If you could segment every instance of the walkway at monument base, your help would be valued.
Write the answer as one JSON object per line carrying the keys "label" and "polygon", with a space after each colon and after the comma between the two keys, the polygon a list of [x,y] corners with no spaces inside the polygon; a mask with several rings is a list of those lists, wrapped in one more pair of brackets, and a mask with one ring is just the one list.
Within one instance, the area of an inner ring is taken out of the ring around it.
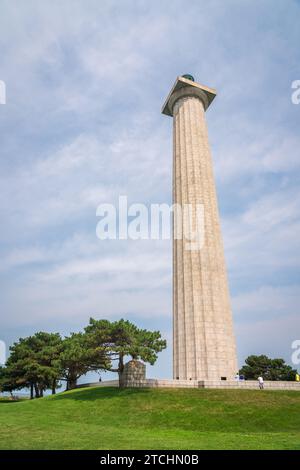
{"label": "walkway at monument base", "polygon": [[[128,381],[126,384],[126,388],[130,387],[137,388],[195,388],[218,389],[259,389],[258,382],[254,380],[240,381],[221,381],[223,380],[213,381],[206,380],[202,381],[192,380],[182,380],[160,379],[143,379],[145,380],[133,381]],[[264,381],[264,388],[268,390],[289,390],[300,391],[300,382],[284,381]],[[99,386],[100,387],[119,387],[119,380],[109,380],[101,382],[81,384],[77,386],[78,388]]]}

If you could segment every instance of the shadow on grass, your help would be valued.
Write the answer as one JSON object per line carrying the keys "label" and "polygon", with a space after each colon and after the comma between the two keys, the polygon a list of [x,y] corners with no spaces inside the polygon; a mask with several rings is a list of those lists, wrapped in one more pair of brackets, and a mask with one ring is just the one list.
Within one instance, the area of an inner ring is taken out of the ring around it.
{"label": "shadow on grass", "polygon": [[127,397],[139,394],[145,394],[149,393],[149,389],[135,388],[128,388],[104,387],[97,387],[93,388],[77,389],[67,392],[63,392],[59,394],[54,397],[55,400],[65,400],[92,401],[96,400],[113,398],[118,397]]}
{"label": "shadow on grass", "polygon": [[29,401],[28,399],[22,398],[15,399],[7,398],[0,398],[0,406],[2,402],[3,403],[16,403],[25,401]]}

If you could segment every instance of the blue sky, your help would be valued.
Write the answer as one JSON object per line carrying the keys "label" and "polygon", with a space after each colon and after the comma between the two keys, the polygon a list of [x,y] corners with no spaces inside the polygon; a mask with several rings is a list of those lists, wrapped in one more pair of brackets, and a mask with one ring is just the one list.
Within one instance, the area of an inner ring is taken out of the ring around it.
{"label": "blue sky", "polygon": [[[116,201],[119,195],[128,195],[128,202],[171,203],[172,121],[159,111],[177,75],[191,72],[199,82],[217,88],[218,96],[206,114],[213,156],[240,363],[250,353],[264,353],[290,360],[292,340],[300,338],[299,240],[300,216],[300,105],[291,104],[291,82],[300,78],[300,3],[292,0],[158,1],[28,1],[0,0],[0,80],[6,81],[7,105],[0,105],[0,206],[1,216],[0,257],[1,321],[0,336],[8,345],[19,337],[41,330],[58,331],[64,334],[81,329],[91,317],[116,319],[123,316],[149,328],[160,329],[171,343],[171,243],[167,241],[99,241],[96,237],[96,209],[99,203]],[[171,376],[171,350],[170,346],[148,375],[163,377]]]}

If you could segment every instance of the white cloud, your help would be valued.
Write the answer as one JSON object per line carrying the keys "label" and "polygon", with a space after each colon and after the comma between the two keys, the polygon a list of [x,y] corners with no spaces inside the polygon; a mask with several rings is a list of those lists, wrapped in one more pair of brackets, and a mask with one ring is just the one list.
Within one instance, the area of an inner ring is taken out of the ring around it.
{"label": "white cloud", "polygon": [[257,354],[255,355],[265,354],[271,357],[283,357],[287,362],[293,366],[291,358],[293,352],[292,343],[295,339],[299,339],[300,323],[300,318],[299,314],[292,314],[276,318],[264,319],[256,321],[250,321],[244,324],[239,324],[236,329],[238,340],[240,365],[244,364],[244,359],[251,354]]}
{"label": "white cloud", "polygon": [[287,286],[262,286],[253,291],[240,293],[233,298],[233,307],[239,322],[248,324],[255,320],[265,321],[279,317],[297,317],[300,312],[300,285],[289,285]]}
{"label": "white cloud", "polygon": [[256,286],[257,279],[275,283],[279,273],[285,270],[299,268],[300,264],[299,236],[300,222],[300,209],[299,192],[293,188],[287,188],[283,187],[260,197],[256,200],[250,201],[248,207],[242,212],[224,217],[223,222],[224,244],[230,273],[233,284],[239,279],[248,278],[249,287],[253,282]]}

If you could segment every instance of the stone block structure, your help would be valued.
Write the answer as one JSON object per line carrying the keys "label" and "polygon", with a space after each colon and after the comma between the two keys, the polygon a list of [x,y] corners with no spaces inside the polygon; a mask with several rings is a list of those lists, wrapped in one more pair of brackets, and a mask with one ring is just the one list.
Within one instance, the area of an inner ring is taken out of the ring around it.
{"label": "stone block structure", "polygon": [[[230,389],[259,390],[258,381],[253,380],[241,381],[206,380],[183,380],[161,379],[139,379],[137,380],[133,380],[126,382],[126,387],[137,388],[177,388],[222,389]],[[296,391],[300,392],[300,382],[286,381],[264,381],[264,390],[283,390]],[[110,380],[101,382],[81,384],[77,386],[77,388],[86,387],[119,387],[119,380]]]}
{"label": "stone block structure", "polygon": [[[189,204],[192,208],[192,216],[188,219],[174,216],[173,225],[173,378],[179,380],[219,380],[223,378],[232,380],[237,371],[236,348],[225,265],[212,163],[205,118],[205,112],[216,95],[216,91],[195,82],[192,76],[178,77],[163,106],[162,113],[173,117],[173,203],[182,207]],[[180,233],[191,233],[191,228],[195,224],[198,206],[203,206],[204,216],[203,244],[200,249],[191,251],[187,247],[187,240],[183,237],[177,240],[174,235]]]}
{"label": "stone block structure", "polygon": [[124,369],[121,378],[121,386],[124,387],[128,387],[135,386],[135,384],[138,384],[146,380],[146,365],[143,363],[139,361],[135,360],[131,360],[124,365]]}

